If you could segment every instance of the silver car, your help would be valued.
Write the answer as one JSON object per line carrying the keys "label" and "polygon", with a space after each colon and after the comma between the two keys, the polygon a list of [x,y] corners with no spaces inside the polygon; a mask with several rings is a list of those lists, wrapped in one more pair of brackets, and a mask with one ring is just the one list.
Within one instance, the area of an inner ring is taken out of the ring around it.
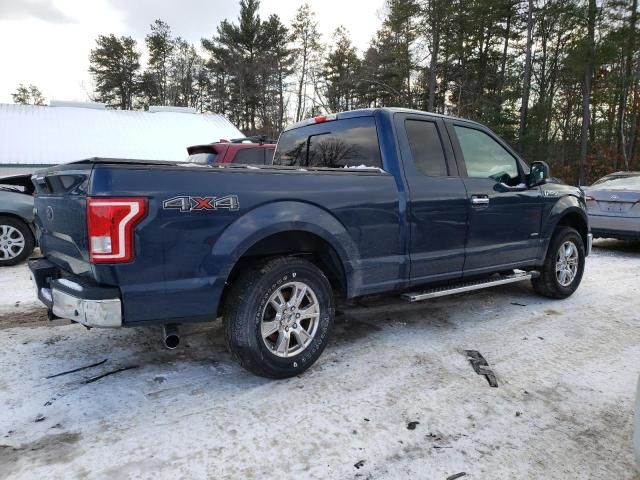
{"label": "silver car", "polygon": [[589,187],[584,188],[591,230],[595,238],[614,238],[626,240],[640,240],[640,172],[618,172],[605,176]]}
{"label": "silver car", "polygon": [[0,178],[0,267],[14,265],[23,261],[32,253],[36,243],[35,232],[33,224],[34,188],[29,176],[22,175],[13,177]]}
{"label": "silver car", "polygon": [[640,472],[640,379],[638,383],[636,399],[636,406],[634,426],[634,448],[636,459],[637,467]]}

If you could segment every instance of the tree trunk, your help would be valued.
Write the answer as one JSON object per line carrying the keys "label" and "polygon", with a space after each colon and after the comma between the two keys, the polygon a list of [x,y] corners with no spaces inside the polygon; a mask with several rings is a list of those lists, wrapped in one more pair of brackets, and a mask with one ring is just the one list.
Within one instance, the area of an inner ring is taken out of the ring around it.
{"label": "tree trunk", "polygon": [[504,86],[506,73],[506,67],[508,52],[510,35],[511,31],[512,12],[512,8],[510,4],[508,14],[506,22],[506,26],[503,50],[501,60],[501,67],[500,74],[497,91],[497,108],[499,112],[501,109],[503,99],[502,98],[502,94]]}
{"label": "tree trunk", "polygon": [[582,92],[583,96],[582,107],[582,122],[580,149],[579,164],[578,185],[584,185],[586,178],[586,169],[590,123],[590,100],[592,89],[593,64],[595,51],[595,36],[596,0],[589,0],[588,17],[587,56],[585,67]]}
{"label": "tree trunk", "polygon": [[437,67],[440,38],[440,20],[436,12],[438,11],[438,6],[434,7],[432,29],[433,40],[429,71],[428,88],[429,92],[428,99],[427,111],[432,112],[434,111],[435,97],[435,92],[437,75],[436,71]]}
{"label": "tree trunk", "polygon": [[301,121],[303,113],[303,96],[306,79],[306,70],[308,51],[307,53],[306,41],[302,53],[302,67],[297,96],[296,122]]}
{"label": "tree trunk", "polygon": [[522,93],[522,103],[520,115],[520,122],[519,133],[520,149],[522,152],[528,111],[531,77],[531,64],[533,37],[533,0],[528,0],[527,29],[527,38],[525,60],[525,64]]}
{"label": "tree trunk", "polygon": [[618,135],[617,148],[618,154],[624,162],[625,170],[629,170],[629,159],[627,153],[627,149],[625,135],[625,113],[630,83],[632,82],[632,70],[635,45],[638,0],[633,0],[631,10],[629,21],[629,31],[625,51],[625,60],[624,71],[619,99],[617,119],[617,127]]}

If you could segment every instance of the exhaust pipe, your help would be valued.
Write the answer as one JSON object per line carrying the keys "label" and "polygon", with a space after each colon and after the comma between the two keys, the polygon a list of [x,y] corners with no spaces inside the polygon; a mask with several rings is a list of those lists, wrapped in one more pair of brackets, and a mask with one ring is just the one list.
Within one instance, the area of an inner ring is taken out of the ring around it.
{"label": "exhaust pipe", "polygon": [[180,338],[178,330],[178,326],[174,324],[168,324],[163,326],[163,335],[164,343],[167,348],[171,350],[177,348],[180,342]]}

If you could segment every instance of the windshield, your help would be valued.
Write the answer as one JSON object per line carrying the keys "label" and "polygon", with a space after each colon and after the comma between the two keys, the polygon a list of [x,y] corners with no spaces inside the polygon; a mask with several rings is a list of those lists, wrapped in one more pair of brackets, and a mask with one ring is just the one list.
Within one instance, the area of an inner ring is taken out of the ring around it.
{"label": "windshield", "polygon": [[206,165],[215,163],[217,156],[217,154],[209,152],[203,152],[199,153],[195,153],[188,156],[187,162],[191,163],[200,164],[204,164]]}
{"label": "windshield", "polygon": [[593,184],[593,186],[597,186],[609,189],[634,190],[640,190],[640,175],[637,174],[633,175],[613,175],[604,177]]}

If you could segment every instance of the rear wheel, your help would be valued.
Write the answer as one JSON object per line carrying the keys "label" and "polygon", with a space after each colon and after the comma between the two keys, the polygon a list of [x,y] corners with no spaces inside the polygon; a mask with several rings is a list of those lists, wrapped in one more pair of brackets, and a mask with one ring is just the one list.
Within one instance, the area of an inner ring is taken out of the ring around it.
{"label": "rear wheel", "polygon": [[300,374],[315,362],[326,346],[332,329],[335,311],[333,295],[330,284],[322,271],[313,264],[303,259],[290,257],[279,257],[262,263],[243,272],[235,282],[225,301],[224,317],[227,345],[234,356],[245,368],[258,375],[273,378],[286,378]]}
{"label": "rear wheel", "polygon": [[574,293],[581,281],[583,275],[585,263],[585,250],[582,238],[576,230],[570,227],[560,227],[553,236],[539,277],[532,280],[535,291],[539,294],[550,298],[559,299],[566,298]]}
{"label": "rear wheel", "polygon": [[35,240],[29,226],[24,222],[16,218],[4,216],[0,216],[0,266],[9,266],[18,264],[25,260],[32,252],[34,248]]}

